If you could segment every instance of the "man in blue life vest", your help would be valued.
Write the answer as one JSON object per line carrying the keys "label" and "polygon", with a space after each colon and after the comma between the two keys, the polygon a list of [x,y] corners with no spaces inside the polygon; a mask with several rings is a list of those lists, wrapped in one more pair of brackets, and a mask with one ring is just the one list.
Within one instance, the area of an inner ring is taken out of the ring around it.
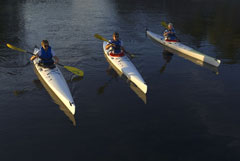
{"label": "man in blue life vest", "polygon": [[[40,66],[52,68],[56,66],[53,64],[57,64],[59,61],[58,57],[56,56],[54,51],[53,50],[49,45],[48,41],[46,40],[42,40],[41,45],[42,47],[41,48],[36,55],[32,56],[30,59],[32,62],[35,58],[39,57],[41,59],[39,63]],[[54,59],[54,60],[52,59],[53,57]]]}
{"label": "man in blue life vest", "polygon": [[113,34],[113,39],[108,42],[105,48],[110,51],[110,53],[109,51],[110,55],[121,55],[121,53],[123,57],[125,50],[123,47],[123,44],[121,40],[119,38],[119,33],[115,32]]}
{"label": "man in blue life vest", "polygon": [[170,41],[178,41],[176,35],[175,36],[175,31],[172,23],[169,23],[166,30],[164,31],[163,35],[165,38],[165,40]]}

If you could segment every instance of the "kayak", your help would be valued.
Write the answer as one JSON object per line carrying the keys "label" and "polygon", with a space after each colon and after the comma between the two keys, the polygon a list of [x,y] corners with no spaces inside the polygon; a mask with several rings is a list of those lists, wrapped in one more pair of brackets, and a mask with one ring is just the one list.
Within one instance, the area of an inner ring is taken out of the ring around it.
{"label": "kayak", "polygon": [[[40,58],[37,57],[37,58],[33,60],[34,66],[36,70],[39,74],[43,80],[53,92],[62,102],[73,115],[75,114],[75,104],[74,102],[68,86],[61,72],[57,66],[56,67],[52,69],[43,67],[38,65]],[[39,50],[38,48],[35,48],[33,53],[36,54]]]}
{"label": "kayak", "polygon": [[58,106],[59,104],[59,109],[65,113],[65,114],[73,124],[75,127],[76,125],[76,121],[73,114],[70,111],[63,103],[56,95],[49,87],[40,75],[36,68],[34,68],[34,72],[35,72],[37,76],[40,81],[51,97],[55,104],[56,103]]}
{"label": "kayak", "polygon": [[106,50],[105,48],[107,44],[108,43],[104,41],[103,43],[103,47],[104,53],[109,62],[115,67],[116,67],[116,69],[122,73],[131,81],[144,93],[146,94],[147,92],[147,86],[145,82],[140,74],[136,68],[127,56],[123,54],[118,54],[120,55],[116,56],[109,54],[109,50]]}
{"label": "kayak", "polygon": [[163,36],[159,35],[148,30],[146,30],[146,33],[148,37],[160,43],[161,44],[166,46],[177,51],[194,58],[198,60],[200,60],[204,62],[214,66],[217,67],[220,65],[221,61],[218,59],[205,55],[202,53],[193,49],[193,48],[187,46],[179,42],[173,41],[166,41]]}

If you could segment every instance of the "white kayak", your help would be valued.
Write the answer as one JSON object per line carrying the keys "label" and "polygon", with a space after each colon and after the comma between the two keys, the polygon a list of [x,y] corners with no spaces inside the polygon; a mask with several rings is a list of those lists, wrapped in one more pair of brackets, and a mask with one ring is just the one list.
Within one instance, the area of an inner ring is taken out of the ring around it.
{"label": "white kayak", "polygon": [[146,94],[147,92],[147,86],[145,82],[140,74],[136,68],[130,60],[126,55],[118,57],[113,56],[109,55],[109,51],[105,49],[105,47],[107,44],[108,43],[104,41],[103,43],[103,47],[104,53],[106,57],[112,64],[113,65],[122,73],[131,81],[144,93]]}
{"label": "white kayak", "polygon": [[[36,58],[33,62],[35,67],[37,71],[40,75],[44,81],[49,87],[56,95],[69,110],[72,114],[75,114],[75,105],[71,94],[68,86],[61,72],[57,66],[56,67],[52,69],[43,67],[38,65],[40,58]],[[34,54],[36,54],[39,50],[40,49],[36,48],[34,50]]]}
{"label": "white kayak", "polygon": [[161,44],[166,46],[170,48],[180,52],[194,58],[198,60],[200,60],[204,62],[214,66],[217,67],[220,65],[221,61],[218,59],[205,55],[204,54],[189,47],[179,42],[177,42],[165,41],[164,37],[155,33],[152,32],[148,30],[146,30],[147,35],[152,39],[160,43]]}

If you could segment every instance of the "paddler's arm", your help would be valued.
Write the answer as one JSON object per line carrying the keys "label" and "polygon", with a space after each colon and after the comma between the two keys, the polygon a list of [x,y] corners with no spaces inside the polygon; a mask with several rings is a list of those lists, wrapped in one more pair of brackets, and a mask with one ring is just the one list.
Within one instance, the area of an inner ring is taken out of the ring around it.
{"label": "paddler's arm", "polygon": [[127,55],[131,58],[132,58],[132,55],[128,52],[125,50],[123,46],[121,46],[121,50]]}
{"label": "paddler's arm", "polygon": [[107,51],[110,47],[114,46],[112,47],[115,47],[115,44],[109,43],[108,43],[105,48]]}
{"label": "paddler's arm", "polygon": [[54,64],[58,64],[59,63],[59,59],[56,55],[53,49],[51,50],[52,54],[52,55],[54,59]]}
{"label": "paddler's arm", "polygon": [[31,57],[30,60],[32,61],[40,56],[38,54],[40,53],[37,53]]}
{"label": "paddler's arm", "polygon": [[38,57],[35,55],[34,55],[29,59],[32,61],[36,58]]}
{"label": "paddler's arm", "polygon": [[36,53],[29,59],[32,61],[37,58],[39,57],[40,51],[39,49],[37,52],[38,53]]}
{"label": "paddler's arm", "polygon": [[59,63],[59,58],[57,56],[53,56],[54,60],[55,60],[54,63],[57,64]]}
{"label": "paddler's arm", "polygon": [[121,46],[121,50],[126,53],[128,52],[123,48],[125,47]]}
{"label": "paddler's arm", "polygon": [[165,37],[170,33],[172,32],[170,31],[165,31],[163,34]]}

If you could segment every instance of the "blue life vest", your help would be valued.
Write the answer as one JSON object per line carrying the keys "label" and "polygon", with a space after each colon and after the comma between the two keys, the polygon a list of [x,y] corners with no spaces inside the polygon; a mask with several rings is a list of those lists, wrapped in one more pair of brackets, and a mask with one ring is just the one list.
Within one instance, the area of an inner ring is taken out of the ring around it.
{"label": "blue life vest", "polygon": [[116,53],[120,53],[121,51],[121,41],[120,40],[114,41],[115,40],[110,40],[109,43],[111,44],[115,44],[116,47],[112,47],[115,54]]}
{"label": "blue life vest", "polygon": [[41,55],[39,56],[41,60],[40,63],[44,64],[45,65],[50,65],[54,64],[54,62],[52,58],[53,56],[52,57],[51,47],[49,46],[47,51],[44,50],[42,46],[40,51],[41,53]]}
{"label": "blue life vest", "polygon": [[169,33],[167,36],[167,39],[170,40],[176,40],[175,30],[173,29],[170,30],[168,29],[163,32],[171,32],[173,33]]}

